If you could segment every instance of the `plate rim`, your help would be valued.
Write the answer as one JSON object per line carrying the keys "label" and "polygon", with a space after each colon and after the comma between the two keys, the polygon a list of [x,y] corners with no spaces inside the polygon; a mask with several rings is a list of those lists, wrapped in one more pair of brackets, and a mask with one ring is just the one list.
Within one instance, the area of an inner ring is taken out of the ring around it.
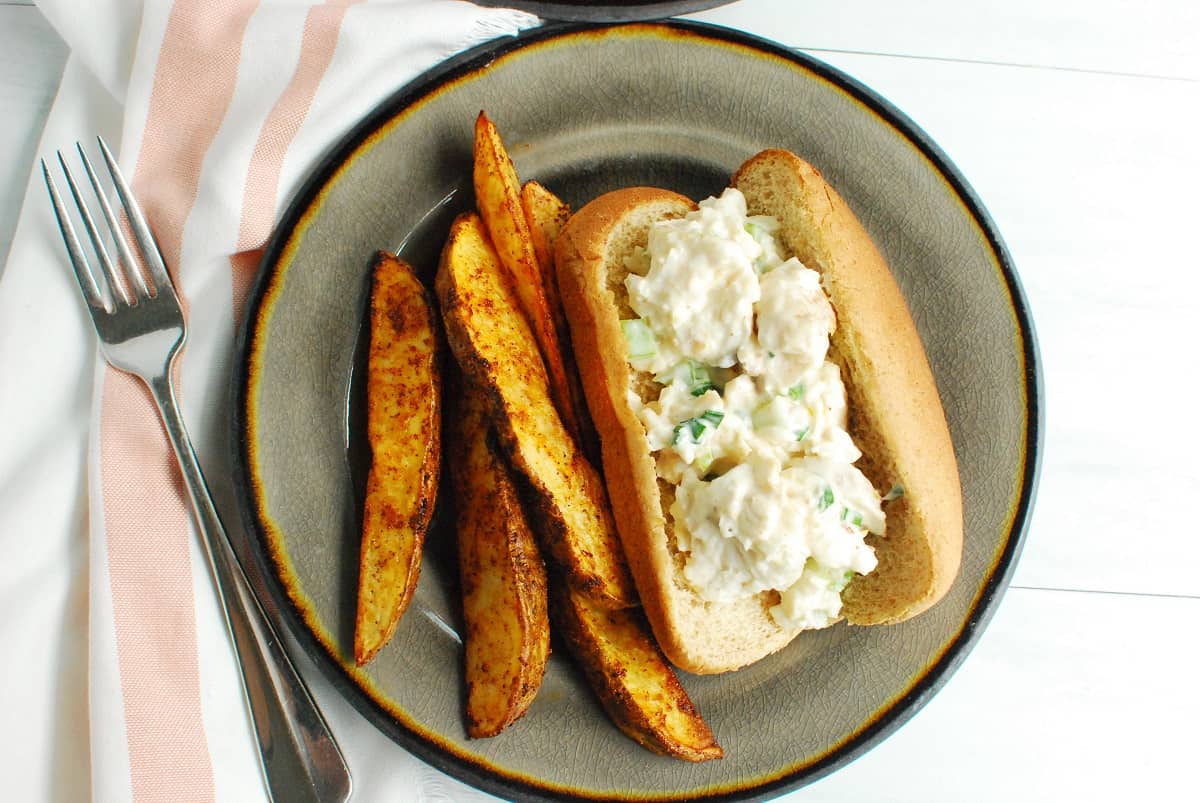
{"label": "plate rim", "polygon": [[952,190],[982,233],[1006,284],[1022,348],[1027,425],[1023,447],[1024,465],[1004,547],[996,552],[989,575],[977,592],[961,628],[904,694],[894,699],[852,735],[810,763],[769,778],[759,777],[746,784],[693,793],[667,792],[653,800],[743,801],[793,791],[828,775],[870,751],[910,719],[947,683],[974,647],[999,606],[1014,573],[1027,536],[1042,466],[1045,407],[1042,363],[1030,307],[1010,253],[992,217],[973,188],[936,142],[897,106],[860,81],[809,54],[753,34],[705,22],[675,19],[617,24],[553,22],[480,44],[438,63],[381,100],[317,158],[296,189],[265,246],[249,292],[234,343],[230,427],[234,494],[245,533],[245,547],[273,602],[275,625],[284,624],[328,681],[356,711],[403,748],[448,775],[492,794],[547,801],[591,801],[599,798],[580,789],[565,790],[516,773],[503,773],[492,765],[461,756],[395,719],[353,680],[310,629],[279,576],[259,513],[250,461],[246,403],[251,382],[250,359],[260,315],[277,268],[305,214],[350,155],[385,124],[422,98],[499,58],[540,43],[600,31],[641,28],[666,36],[685,34],[747,48],[791,62],[825,80],[867,107],[916,147]]}
{"label": "plate rim", "polygon": [[477,4],[485,6],[514,8],[528,12],[548,21],[568,21],[610,23],[659,20],[682,14],[698,12],[729,4],[733,0],[659,0],[655,2],[633,3],[627,5],[611,4],[589,4],[531,0],[474,0]]}

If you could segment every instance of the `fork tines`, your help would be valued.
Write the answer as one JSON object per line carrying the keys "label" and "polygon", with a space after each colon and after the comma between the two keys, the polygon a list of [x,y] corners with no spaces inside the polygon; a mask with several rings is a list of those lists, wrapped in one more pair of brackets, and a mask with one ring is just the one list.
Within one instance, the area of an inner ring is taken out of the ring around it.
{"label": "fork tines", "polygon": [[[135,306],[155,296],[164,289],[171,290],[171,281],[149,228],[107,145],[102,138],[97,137],[99,148],[122,208],[123,217],[119,220],[108,200],[106,193],[81,144],[76,143],[76,149],[117,252],[117,260],[113,259],[61,151],[57,152],[59,164],[102,270],[103,280],[98,278],[87,257],[45,159],[41,160],[43,173],[61,233],[83,294],[90,308],[111,311],[122,306]],[[125,234],[126,224],[139,245],[136,257]],[[104,300],[111,297],[111,306]]]}

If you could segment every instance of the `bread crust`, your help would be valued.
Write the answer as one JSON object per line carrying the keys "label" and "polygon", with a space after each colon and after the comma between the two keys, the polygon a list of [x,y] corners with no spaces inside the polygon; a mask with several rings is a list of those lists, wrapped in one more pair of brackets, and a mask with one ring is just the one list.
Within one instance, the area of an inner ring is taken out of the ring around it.
{"label": "bread crust", "polygon": [[[787,151],[765,151],[745,162],[731,183],[746,194],[751,214],[770,214],[780,220],[783,249],[820,273],[839,321],[830,350],[843,372],[849,395],[851,435],[865,454],[859,465],[881,494],[900,483],[905,495],[887,504],[887,536],[870,538],[880,560],[876,573],[855,579],[844,593],[844,617],[855,625],[897,622],[923,611],[946,593],[958,569],[962,538],[961,494],[952,445],[928,362],[905,302],[886,263],[853,213],[813,167]],[[643,427],[628,399],[636,377],[628,361],[619,319],[631,316],[624,290],[624,258],[636,244],[644,246],[653,220],[686,215],[696,204],[679,194],[655,188],[635,187],[604,194],[577,211],[557,238],[555,260],[561,294],[590,411],[601,438],[604,472],[621,540],[650,624],[666,656],[681,669],[702,675],[745,667],[787,645],[800,631],[778,627],[768,611],[779,598],[773,591],[733,603],[711,603],[700,598],[682,577],[682,555],[676,550],[668,515],[670,488],[659,483]]]}
{"label": "bread crust", "polygon": [[961,562],[963,523],[961,486],[952,440],[930,366],[910,311],[889,267],[852,210],[813,166],[786,150],[766,150],[746,161],[730,182],[746,196],[749,214],[769,214],[779,219],[782,247],[820,275],[839,322],[831,339],[831,358],[840,365],[847,388],[851,436],[865,456],[857,464],[882,494],[899,484],[904,495],[886,505],[887,535],[869,537],[880,563],[873,573],[855,578],[843,593],[843,615],[849,623],[863,625],[896,623],[925,611],[948,592]]}

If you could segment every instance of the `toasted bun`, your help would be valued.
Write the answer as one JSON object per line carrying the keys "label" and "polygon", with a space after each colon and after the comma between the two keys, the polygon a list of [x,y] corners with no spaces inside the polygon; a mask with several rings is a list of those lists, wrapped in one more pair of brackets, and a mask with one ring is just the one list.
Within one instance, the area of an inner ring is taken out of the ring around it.
{"label": "toasted bun", "polygon": [[608,193],[587,204],[573,216],[556,241],[555,263],[563,302],[589,408],[601,440],[605,478],[618,529],[646,613],[661,648],[674,665],[693,673],[717,673],[742,667],[784,647],[798,632],[779,628],[767,612],[772,603],[765,595],[732,603],[715,604],[702,600],[681,577],[683,555],[676,549],[668,512],[673,496],[672,486],[659,482],[643,428],[628,400],[630,390],[647,402],[658,397],[658,385],[637,376],[626,359],[627,349],[619,321],[633,316],[625,290],[625,259],[637,246],[645,247],[652,222],[684,215],[696,206],[684,196],[652,188],[631,188]]}
{"label": "toasted bun", "polygon": [[851,435],[864,456],[857,464],[882,494],[899,484],[904,495],[886,505],[886,535],[868,537],[880,562],[875,571],[852,582],[843,593],[843,615],[849,623],[865,625],[899,622],[926,610],[945,595],[958,571],[962,552],[963,526],[961,485],[949,430],[928,360],[908,308],[888,266],[849,207],[813,166],[784,150],[767,150],[751,158],[737,171],[731,183],[745,195],[749,213],[775,216],[781,223],[780,236],[784,249],[820,275],[837,317],[837,327],[831,339],[831,358],[840,365],[847,388]]}
{"label": "toasted bun", "polygon": [[[887,536],[873,541],[881,563],[876,573],[854,581],[844,593],[846,619],[862,624],[898,621],[925,609],[944,593],[957,570],[961,541],[961,500],[952,448],[929,367],[909,313],[888,269],[858,221],[811,167],[783,151],[766,151],[745,164],[734,179],[754,214],[770,214],[780,219],[782,246],[821,274],[839,320],[831,351],[841,366],[848,384],[851,434],[867,456],[859,465],[881,492],[901,483],[906,495],[887,505]],[[607,193],[581,208],[557,238],[555,260],[561,294],[589,407],[601,440],[605,478],[622,542],[650,624],[666,656],[681,669],[706,675],[746,666],[786,646],[800,631],[778,627],[768,610],[779,600],[775,591],[727,604],[702,600],[682,577],[684,555],[677,549],[669,512],[674,488],[658,479],[643,427],[629,401],[631,391],[645,402],[658,398],[659,386],[630,368],[620,319],[634,317],[625,293],[626,260],[637,246],[646,246],[650,224],[662,218],[680,217],[696,207],[689,199],[663,189],[633,188]]]}

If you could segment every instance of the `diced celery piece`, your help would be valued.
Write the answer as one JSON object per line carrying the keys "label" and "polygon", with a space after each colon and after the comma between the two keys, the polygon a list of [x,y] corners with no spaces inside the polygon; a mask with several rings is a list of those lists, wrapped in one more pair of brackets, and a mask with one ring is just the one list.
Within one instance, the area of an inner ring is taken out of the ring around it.
{"label": "diced celery piece", "polygon": [[781,397],[773,397],[767,401],[757,406],[751,413],[751,424],[757,431],[775,427],[782,428],[788,427],[789,421],[785,405],[780,404]]}
{"label": "diced celery piece", "polygon": [[630,359],[640,359],[655,356],[658,352],[657,343],[653,332],[643,319],[629,319],[620,321],[621,327],[627,342],[628,355]]}

